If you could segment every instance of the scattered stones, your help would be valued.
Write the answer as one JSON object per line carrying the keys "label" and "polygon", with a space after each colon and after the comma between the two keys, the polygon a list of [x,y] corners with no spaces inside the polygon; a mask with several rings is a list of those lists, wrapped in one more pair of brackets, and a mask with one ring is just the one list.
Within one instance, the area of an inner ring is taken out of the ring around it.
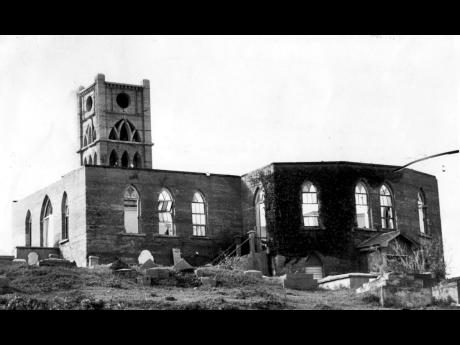
{"label": "scattered stones", "polygon": [[200,280],[202,285],[206,287],[216,287],[217,283],[216,279],[209,277],[201,277]]}
{"label": "scattered stones", "polygon": [[119,258],[116,258],[114,262],[111,263],[109,267],[113,270],[128,269],[129,267],[130,266]]}
{"label": "scattered stones", "polygon": [[150,277],[153,279],[165,279],[169,278],[170,273],[170,269],[165,267],[153,267],[155,268],[150,268],[146,270],[146,276]]}
{"label": "scattered stones", "polygon": [[61,259],[50,258],[48,259],[40,260],[38,264],[40,266],[50,266],[57,267],[55,266],[66,267],[74,267],[76,266],[75,262],[70,262],[69,260]]}
{"label": "scattered stones", "polygon": [[27,263],[30,265],[38,265],[39,259],[39,257],[37,253],[35,252],[30,252],[28,255]]}
{"label": "scattered stones", "polygon": [[295,273],[287,273],[285,278],[283,281],[283,287],[298,290],[309,290],[314,289],[318,287],[317,281],[313,278],[313,274],[308,274],[300,272]]}
{"label": "scattered stones", "polygon": [[191,266],[188,262],[183,259],[182,259],[173,266],[174,270],[178,272],[190,272],[194,270],[193,266]]}
{"label": "scattered stones", "polygon": [[181,253],[180,249],[178,248],[172,248],[173,259],[174,265],[175,265],[182,260]]}
{"label": "scattered stones", "polygon": [[145,263],[150,260],[153,262],[154,262],[154,258],[150,251],[148,250],[142,250],[138,258],[138,261],[139,265],[143,265]]}
{"label": "scattered stones", "polygon": [[141,270],[146,270],[150,268],[158,267],[158,265],[154,263],[154,261],[150,259],[149,259],[143,263],[140,267]]}
{"label": "scattered stones", "polygon": [[262,279],[262,272],[258,270],[246,270],[245,272],[244,270],[244,275],[247,276],[252,277],[258,279]]}
{"label": "scattered stones", "polygon": [[89,267],[93,267],[99,265],[99,257],[97,256],[88,256],[88,265]]}

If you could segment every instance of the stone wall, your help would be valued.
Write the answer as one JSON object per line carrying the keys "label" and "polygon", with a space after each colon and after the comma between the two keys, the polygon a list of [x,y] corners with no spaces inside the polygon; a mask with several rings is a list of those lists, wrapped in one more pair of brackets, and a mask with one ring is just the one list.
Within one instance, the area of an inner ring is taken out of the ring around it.
{"label": "stone wall", "polygon": [[[13,204],[13,244],[15,247],[20,246],[25,246],[25,223],[27,211],[31,211],[32,223],[32,247],[41,247],[40,238],[40,217],[44,200],[47,195],[50,199],[53,210],[52,215],[53,220],[52,223],[51,234],[53,238],[54,247],[61,249],[62,255],[65,259],[72,261],[76,261],[77,265],[82,266],[86,265],[86,218],[85,181],[85,169],[82,167],[63,176],[60,180],[49,186],[40,190]],[[64,191],[67,195],[69,210],[69,237],[68,241],[63,241],[62,236],[62,202]]]}
{"label": "stone wall", "polygon": [[[110,261],[116,256],[131,257],[136,258],[143,249],[151,250],[156,262],[167,265],[172,264],[172,248],[179,248],[184,258],[194,265],[206,263],[218,254],[219,249],[225,249],[233,242],[233,236],[242,232],[241,213],[241,177],[226,175],[208,175],[201,173],[195,173],[142,169],[128,169],[101,167],[87,167],[87,178],[86,182],[87,196],[88,255],[98,255],[102,263]],[[139,220],[139,234],[127,234],[124,227],[123,194],[128,185],[134,186],[140,195],[141,214]],[[157,212],[158,198],[162,188],[167,188],[174,200],[174,222],[177,236],[159,235],[158,225],[159,221]],[[195,191],[201,192],[206,202],[207,225],[205,237],[193,236],[191,203]]]}

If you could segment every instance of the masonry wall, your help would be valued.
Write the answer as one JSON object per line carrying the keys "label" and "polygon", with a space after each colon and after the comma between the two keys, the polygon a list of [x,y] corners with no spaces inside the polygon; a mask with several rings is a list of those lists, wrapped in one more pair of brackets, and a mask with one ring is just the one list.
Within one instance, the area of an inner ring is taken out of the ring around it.
{"label": "masonry wall", "polygon": [[[88,234],[87,232],[88,255],[98,255],[102,262],[110,262],[115,256],[136,259],[142,250],[146,249],[151,251],[157,263],[168,265],[172,264],[172,248],[180,248],[183,257],[192,264],[196,265],[208,262],[218,254],[219,249],[225,249],[233,242],[233,236],[242,233],[241,198],[240,176],[216,175],[206,176],[205,174],[144,169],[129,169],[100,167],[86,167],[87,215]],[[140,196],[141,214],[139,224],[140,234],[127,234],[124,228],[123,194],[128,185],[134,185]],[[159,235],[157,204],[161,188],[167,188],[173,197],[175,208],[174,221],[176,228],[176,237]],[[199,190],[205,197],[207,208],[207,229],[205,237],[193,236],[191,203],[193,194]]]}
{"label": "masonry wall", "polygon": [[[25,224],[27,211],[30,210],[32,219],[32,247],[40,247],[40,218],[43,202],[47,195],[50,199],[53,210],[52,215],[53,219],[51,228],[52,232],[54,247],[60,248],[63,257],[72,261],[76,261],[77,265],[82,266],[86,265],[86,228],[85,224],[86,220],[86,205],[84,188],[85,184],[85,172],[84,168],[80,168],[69,173],[63,176],[61,180],[40,190],[13,204],[13,242],[14,246],[25,246]],[[62,241],[62,215],[61,206],[64,192],[68,193],[67,194],[69,209],[69,237],[68,241]]]}
{"label": "masonry wall", "polygon": [[[441,237],[440,215],[437,182],[435,177],[409,169],[405,169],[396,173],[391,172],[397,167],[381,165],[340,162],[327,162],[323,163],[274,163],[272,172],[275,186],[276,208],[272,232],[276,253],[288,257],[303,257],[314,251],[321,255],[325,273],[343,273],[361,270],[360,257],[355,248],[356,244],[380,232],[389,231],[381,228],[379,191],[382,183],[386,183],[393,193],[396,224],[395,230],[399,230],[419,242],[427,238]],[[308,228],[303,226],[301,185],[307,180],[313,182],[318,190],[319,209],[320,217],[318,227]],[[354,188],[359,181],[363,182],[368,190],[371,213],[371,229],[357,229],[355,210]],[[257,175],[257,170],[243,177],[243,205],[244,225],[253,226],[253,197],[255,190],[254,181],[248,177]],[[426,196],[428,227],[428,236],[420,233],[417,202],[417,195],[421,188]]]}

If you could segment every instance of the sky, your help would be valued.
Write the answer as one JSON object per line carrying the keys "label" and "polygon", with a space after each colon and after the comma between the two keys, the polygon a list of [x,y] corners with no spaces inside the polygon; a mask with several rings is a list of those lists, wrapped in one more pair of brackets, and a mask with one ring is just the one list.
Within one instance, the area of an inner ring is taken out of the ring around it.
{"label": "sky", "polygon": [[[272,162],[344,160],[369,163],[402,165],[422,157],[459,148],[460,76],[460,37],[454,36],[131,36],[0,36],[0,118],[3,130],[0,141],[2,155],[0,213],[3,220],[0,230],[0,254],[12,253],[11,228],[11,201],[20,199],[60,179],[62,175],[78,167],[76,109],[76,89],[91,84],[98,73],[104,73],[107,81],[142,85],[142,79],[150,79],[153,153],[153,168],[241,175]],[[438,180],[445,255],[450,275],[460,275],[460,215],[457,198],[460,187],[460,154],[440,157],[414,164],[411,168],[434,175]]]}

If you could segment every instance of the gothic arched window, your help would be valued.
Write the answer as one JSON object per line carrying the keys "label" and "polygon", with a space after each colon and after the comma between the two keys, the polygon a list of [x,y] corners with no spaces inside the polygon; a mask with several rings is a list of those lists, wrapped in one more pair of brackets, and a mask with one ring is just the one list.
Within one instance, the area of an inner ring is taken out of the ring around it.
{"label": "gothic arched window", "polygon": [[110,132],[109,137],[110,140],[128,141],[141,142],[141,138],[139,133],[133,124],[127,120],[123,119],[117,122],[116,122]]}
{"label": "gothic arched window", "polygon": [[159,234],[166,235],[175,236],[175,229],[173,221],[174,212],[174,208],[173,201],[172,197],[168,190],[163,189],[159,195],[158,204],[159,226]]}
{"label": "gothic arched window", "polygon": [[319,206],[316,187],[309,181],[303,184],[302,189],[302,213],[304,222],[304,226],[309,227],[319,227]]}
{"label": "gothic arched window", "polygon": [[382,229],[394,229],[394,217],[393,198],[391,193],[388,187],[385,184],[380,187],[380,199],[381,217],[381,221]]}
{"label": "gothic arched window", "polygon": [[367,190],[365,186],[361,181],[355,186],[355,198],[356,212],[357,224],[358,228],[370,228],[370,211],[369,207],[368,194]]}
{"label": "gothic arched window", "polygon": [[426,207],[425,198],[422,190],[420,190],[418,194],[418,210],[419,220],[420,232],[423,233],[427,233],[428,228],[427,225]]}
{"label": "gothic arched window", "polygon": [[127,152],[125,151],[122,156],[121,159],[121,167],[127,168],[128,166],[129,168],[129,156]]}
{"label": "gothic arched window", "polygon": [[137,152],[136,152],[133,158],[133,167],[136,168],[142,168],[142,160],[140,154]]}
{"label": "gothic arched window", "polygon": [[201,193],[197,192],[193,195],[192,204],[192,212],[193,234],[195,236],[205,236],[206,231],[206,221],[205,206],[205,202],[203,197]]}
{"label": "gothic arched window", "polygon": [[109,158],[109,166],[112,167],[117,167],[118,165],[118,156],[115,150],[112,150],[112,151]]}
{"label": "gothic arched window", "polygon": [[257,236],[262,237],[260,238],[265,238],[267,237],[266,230],[266,226],[265,203],[265,196],[264,192],[262,188],[260,188],[257,192],[255,197],[255,201],[256,221]]}
{"label": "gothic arched window", "polygon": [[53,220],[53,209],[49,197],[45,196],[42,206],[40,221],[40,246],[45,247],[53,247],[54,243]]}
{"label": "gothic arched window", "polygon": [[62,220],[62,239],[68,239],[69,229],[69,213],[68,200],[66,192],[64,192],[62,200],[61,210]]}
{"label": "gothic arched window", "polygon": [[134,187],[130,185],[126,189],[124,193],[124,225],[126,233],[139,233],[139,218],[140,214],[139,199],[139,195],[137,191]]}

